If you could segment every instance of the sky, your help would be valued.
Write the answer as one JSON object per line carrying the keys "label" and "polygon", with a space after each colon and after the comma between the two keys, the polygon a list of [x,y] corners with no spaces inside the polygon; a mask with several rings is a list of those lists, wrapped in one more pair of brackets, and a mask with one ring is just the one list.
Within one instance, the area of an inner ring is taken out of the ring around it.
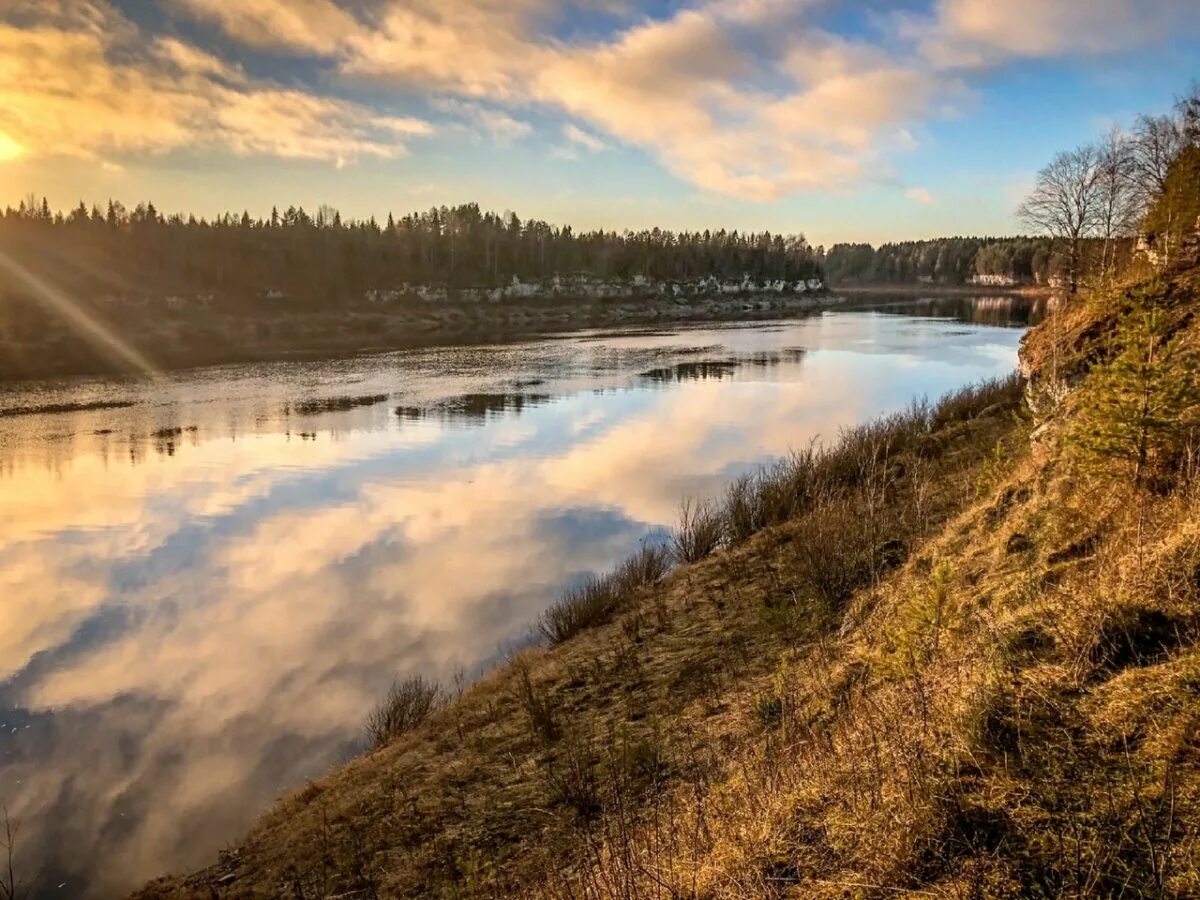
{"label": "sky", "polygon": [[272,207],[334,205],[346,216],[365,218],[466,202],[581,228],[735,228],[806,234],[814,244],[1017,232],[1013,208],[1049,157],[1145,113],[1163,113],[1200,73],[1200,5],[1191,0],[321,0],[0,0],[0,205],[44,194],[55,208],[117,200],[209,216],[228,210],[266,215]]}

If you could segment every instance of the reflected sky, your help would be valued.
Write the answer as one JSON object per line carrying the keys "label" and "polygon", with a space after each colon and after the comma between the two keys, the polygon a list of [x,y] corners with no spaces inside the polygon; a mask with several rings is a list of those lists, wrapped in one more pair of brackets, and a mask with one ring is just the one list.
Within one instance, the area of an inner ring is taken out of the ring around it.
{"label": "reflected sky", "polygon": [[[159,873],[205,864],[276,797],[358,751],[364,717],[395,675],[418,672],[444,679],[477,671],[514,642],[565,585],[614,563],[674,522],[681,496],[715,495],[732,476],[847,425],[1014,367],[1021,328],[994,326],[1022,321],[984,301],[953,312],[840,310],[785,323],[579,333],[504,347],[439,349],[318,363],[228,367],[182,373],[154,382],[75,381],[0,390],[0,799],[22,823],[18,862],[46,896],[108,895]],[[32,408],[105,406],[39,414]]]}

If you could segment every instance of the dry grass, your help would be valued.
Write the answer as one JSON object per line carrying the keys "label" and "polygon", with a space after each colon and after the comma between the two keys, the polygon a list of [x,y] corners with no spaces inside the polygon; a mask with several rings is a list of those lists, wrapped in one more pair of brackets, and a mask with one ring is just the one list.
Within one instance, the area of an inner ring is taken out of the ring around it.
{"label": "dry grass", "polygon": [[618,611],[629,606],[642,589],[659,581],[668,572],[669,564],[667,551],[661,547],[645,545],[612,573],[587,579],[583,584],[568,592],[543,613],[538,624],[538,632],[552,644],[559,644],[587,629],[609,622]]}
{"label": "dry grass", "polygon": [[[267,815],[228,861],[194,877],[149,885],[142,896],[208,896],[218,880],[222,897],[283,891],[294,897],[356,892],[364,896],[669,896],[654,880],[682,865],[677,896],[709,883],[700,855],[721,833],[704,811],[716,807],[731,765],[756,747],[785,748],[797,739],[793,660],[829,642],[855,612],[854,589],[875,591],[892,568],[973,498],[998,441],[1022,447],[1024,425],[1012,417],[1019,395],[1010,389],[1003,414],[966,416],[944,430],[932,430],[926,407],[847,434],[843,448],[807,452],[759,476],[761,518],[737,540],[727,538],[730,506],[691,507],[688,555],[700,558],[667,572],[660,551],[649,551],[557,605],[541,623],[552,646],[528,649],[388,745],[285,801]],[[639,862],[642,845],[661,854]]]}
{"label": "dry grass", "polygon": [[385,697],[369,715],[365,727],[368,743],[372,749],[379,749],[402,735],[415,729],[447,701],[441,686],[420,676],[394,681]]}
{"label": "dry grass", "polygon": [[[848,431],[836,447],[811,449],[731,487],[724,502],[684,516],[685,561],[663,576],[662,560],[609,576],[616,588],[580,600],[560,643],[526,650],[414,730],[273,809],[226,862],[186,880],[155,883],[142,896],[406,896],[603,898],[1200,896],[1200,490],[1187,478],[1154,493],[1111,479],[1088,480],[1056,450],[1057,418],[1035,424],[1017,414],[1017,384],[1001,382]],[[1063,312],[1078,339],[1104,333],[1104,307]],[[1075,379],[1104,355],[1076,348]],[[1050,376],[1035,367],[1035,396]]]}

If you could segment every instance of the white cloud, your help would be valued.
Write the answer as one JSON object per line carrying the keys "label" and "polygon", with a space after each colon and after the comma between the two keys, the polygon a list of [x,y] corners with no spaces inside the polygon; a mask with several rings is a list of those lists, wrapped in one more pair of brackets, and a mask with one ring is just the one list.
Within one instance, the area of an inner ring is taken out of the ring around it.
{"label": "white cloud", "polygon": [[[604,39],[567,41],[551,36],[561,5],[545,0],[461,0],[450,4],[426,0],[385,0],[370,21],[340,31],[336,49],[328,53],[344,76],[437,95],[434,108],[473,121],[500,142],[526,136],[529,126],[501,109],[535,104],[565,112],[577,120],[563,132],[571,144],[594,151],[607,143],[600,132],[648,150],[676,175],[705,189],[750,199],[771,200],[799,189],[841,188],[853,184],[878,155],[874,145],[895,147],[891,132],[899,132],[909,116],[925,114],[938,91],[954,85],[896,64],[879,51],[830,39],[802,22],[810,3],[791,0],[712,0],[659,19],[646,18]],[[271,5],[291,6],[286,0],[258,0],[221,18],[228,32],[260,42],[244,19],[256,16],[264,26],[289,19]],[[821,66],[789,73],[786,52],[797,45],[820,51]],[[291,30],[277,29],[288,34],[299,52],[317,52],[319,43]],[[179,0],[195,7],[211,7],[216,0]],[[570,154],[565,145],[551,152],[562,159]]]}
{"label": "white cloud", "polygon": [[929,206],[936,205],[937,201],[931,191],[923,187],[910,187],[903,192],[907,198],[919,204]]}
{"label": "white cloud", "polygon": [[439,110],[469,122],[475,127],[488,133],[497,144],[506,145],[514,141],[528,136],[532,131],[532,126],[528,123],[517,119],[501,110],[474,102],[448,98],[439,98],[432,104]]}
{"label": "white cloud", "polygon": [[241,155],[260,155],[335,162],[367,157],[394,158],[406,152],[400,137],[429,133],[429,126],[416,120],[382,116],[361,105],[253,79],[241,69],[175,38],[147,38],[107,3],[64,0],[46,20],[34,25],[14,24],[30,8],[18,6],[0,16],[0,147],[16,148],[12,154],[64,155],[102,160],[113,154],[158,153],[185,148],[218,148]]}
{"label": "white cloud", "polygon": [[1038,0],[938,0],[931,17],[908,18],[902,29],[905,35],[919,44],[924,55],[936,65],[946,67],[973,67],[997,64],[1014,57],[1051,58],[1069,54],[1093,54],[1113,52],[1143,46],[1178,33],[1200,33],[1200,20],[1194,0]]}
{"label": "white cloud", "polygon": [[[351,4],[330,0],[172,0],[172,8],[214,25],[248,46],[323,58],[341,78],[433,97],[432,106],[504,144],[525,137],[533,130],[519,111],[540,107],[571,118],[555,156],[607,146],[610,138],[645,149],[677,176],[705,190],[752,200],[772,200],[799,190],[844,190],[886,167],[889,154],[914,148],[918,123],[958,113],[972,94],[966,79],[974,68],[1013,58],[1108,52],[1145,44],[1174,32],[1200,29],[1192,0],[1089,0],[932,0],[925,15],[895,14],[887,38],[848,40],[818,29],[808,16],[822,0],[697,0],[667,16],[622,17],[623,27],[605,36],[562,38],[563,4],[554,0],[383,0]],[[56,0],[55,8],[74,8],[74,27],[58,30],[77,41],[56,64],[97,73],[43,92],[29,72],[39,55],[26,53],[0,64],[0,100],[15,99],[0,116],[0,155],[11,157],[57,144],[125,150],[215,139],[236,151],[336,159],[400,154],[395,138],[428,132],[421,122],[398,128],[369,110],[335,99],[258,83],[188,45],[162,43],[158,62],[112,63],[110,24],[86,24],[89,11],[109,9],[103,0]],[[609,0],[575,0],[569,5],[612,10]],[[186,72],[186,85],[163,75],[163,66]],[[18,0],[25,17],[37,19],[33,0]],[[105,105],[91,88],[108,83]],[[68,124],[85,121],[81,133],[72,137]],[[136,105],[121,93],[129,85]],[[269,129],[251,130],[255,118]]]}
{"label": "white cloud", "polygon": [[567,140],[584,148],[594,153],[606,151],[610,148],[606,143],[592,133],[585,131],[572,123],[568,123],[563,128],[563,133]]}
{"label": "white cloud", "polygon": [[[764,64],[735,40],[748,12],[739,7],[740,20],[731,20],[726,6],[687,10],[668,20],[642,23],[607,43],[565,48],[541,64],[531,90],[536,100],[563,108],[575,118],[656,154],[673,173],[703,188],[747,199],[772,200],[799,189],[829,189],[853,185],[874,156],[873,140],[924,108],[939,88],[931,79],[890,64],[849,76],[857,59],[833,68],[834,77],[825,77],[820,68],[791,76],[783,86],[772,91],[754,84]],[[862,58],[858,48],[815,37],[828,58],[843,53]],[[757,8],[751,20],[760,28],[772,9]]]}
{"label": "white cloud", "polygon": [[329,54],[334,52],[361,27],[357,20],[331,0],[235,0],[170,0],[198,19],[217,24],[231,36],[247,44],[262,48]]}

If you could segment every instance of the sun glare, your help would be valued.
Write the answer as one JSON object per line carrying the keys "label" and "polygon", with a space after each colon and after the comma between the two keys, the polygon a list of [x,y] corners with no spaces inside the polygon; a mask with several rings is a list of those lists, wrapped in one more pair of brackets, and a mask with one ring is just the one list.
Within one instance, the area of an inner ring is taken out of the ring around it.
{"label": "sun glare", "polygon": [[25,152],[25,147],[4,132],[0,132],[0,162],[10,161],[21,157]]}
{"label": "sun glare", "polygon": [[103,323],[92,316],[73,299],[28,270],[10,255],[0,250],[0,272],[8,274],[16,284],[20,285],[48,309],[58,314],[82,337],[111,356],[121,360],[133,370],[149,377],[156,377],[158,372],[151,362]]}

